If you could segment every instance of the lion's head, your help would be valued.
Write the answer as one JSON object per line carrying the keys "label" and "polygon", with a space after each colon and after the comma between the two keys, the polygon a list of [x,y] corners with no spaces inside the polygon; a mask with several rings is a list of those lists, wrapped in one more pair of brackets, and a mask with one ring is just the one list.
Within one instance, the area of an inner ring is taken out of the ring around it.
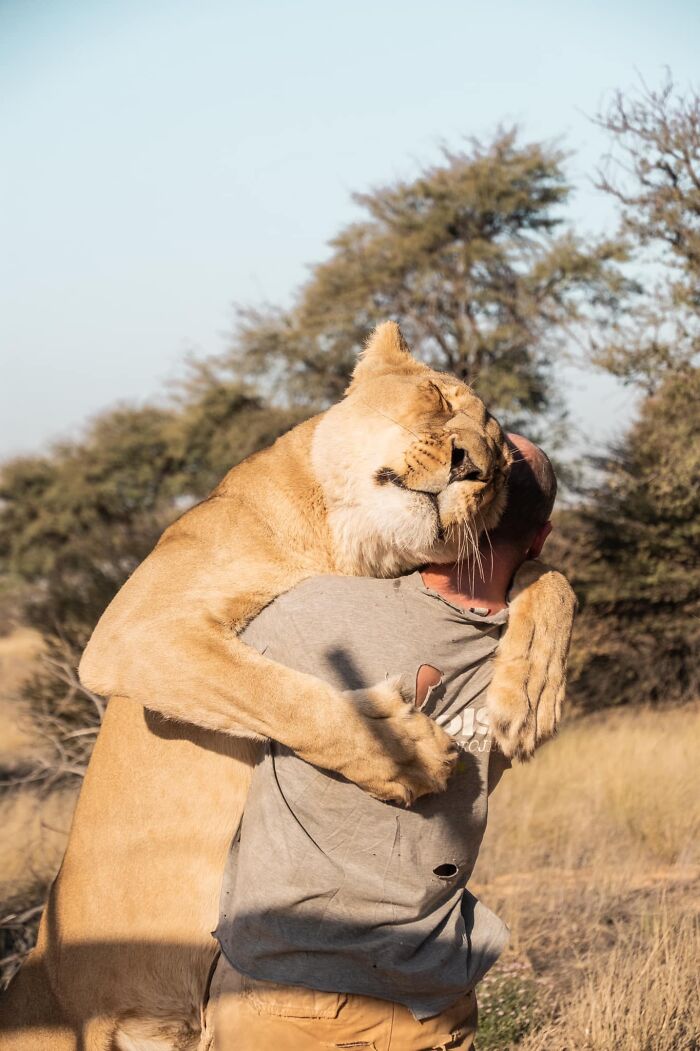
{"label": "lion's head", "polygon": [[428,561],[452,561],[465,552],[483,530],[495,526],[504,506],[506,484],[511,458],[501,427],[469,387],[452,376],[435,371],[412,357],[397,325],[389,321],[377,327],[359,361],[344,399],[323,415],[314,435],[313,466],[324,492],[338,560],[345,571],[375,575],[399,573]]}

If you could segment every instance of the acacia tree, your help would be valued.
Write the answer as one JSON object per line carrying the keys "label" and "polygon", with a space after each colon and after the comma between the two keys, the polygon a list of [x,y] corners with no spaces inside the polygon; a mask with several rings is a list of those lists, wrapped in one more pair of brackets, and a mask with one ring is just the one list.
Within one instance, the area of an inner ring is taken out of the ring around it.
{"label": "acacia tree", "polygon": [[588,329],[615,313],[633,286],[622,279],[617,264],[625,255],[619,241],[585,241],[564,227],[561,211],[571,192],[563,168],[565,156],[559,149],[540,143],[520,143],[516,130],[501,130],[485,145],[473,139],[461,153],[444,149],[441,163],[423,170],[418,177],[353,196],[364,215],[330,240],[330,258],[314,267],[290,311],[241,309],[231,355],[243,371],[267,375],[270,392],[284,391],[286,397],[323,404],[341,395],[357,354],[373,325],[390,316],[400,321],[417,356],[472,383],[496,413],[506,414],[511,424],[547,410],[553,402],[552,367],[567,341],[583,338]]}
{"label": "acacia tree", "polygon": [[658,91],[645,87],[630,97],[618,91],[607,110],[596,121],[609,135],[612,147],[599,173],[598,184],[619,206],[620,234],[630,249],[640,294],[633,312],[613,317],[605,339],[594,343],[594,360],[613,374],[652,392],[668,371],[682,372],[697,364],[700,353],[700,97],[696,91],[679,96],[670,77]]}

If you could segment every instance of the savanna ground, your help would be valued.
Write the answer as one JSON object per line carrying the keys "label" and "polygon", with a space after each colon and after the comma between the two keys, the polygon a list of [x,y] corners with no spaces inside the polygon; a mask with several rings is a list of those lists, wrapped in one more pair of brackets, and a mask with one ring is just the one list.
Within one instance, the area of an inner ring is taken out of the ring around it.
{"label": "savanna ground", "polygon": [[545,746],[530,765],[515,768],[504,778],[492,800],[489,825],[475,876],[475,892],[506,919],[512,930],[510,949],[481,987],[481,1051],[499,1051],[515,1046],[525,1051],[691,1051],[700,1048],[700,782],[697,759],[700,746],[700,705],[666,709],[625,709],[569,720],[558,739]]}
{"label": "savanna ground", "polygon": [[[700,704],[666,709],[628,709],[569,719],[558,739],[543,748],[533,763],[507,773],[492,800],[489,826],[473,885],[475,892],[506,919],[512,930],[510,949],[480,987],[480,1051],[698,1051],[700,1044],[700,787],[697,757],[700,751]],[[0,796],[0,911],[6,974],[10,972],[27,946],[38,919],[37,897],[59,863],[79,780],[33,779],[50,761],[56,743],[44,740],[12,697],[37,658],[37,636],[24,631],[0,640],[0,665],[4,697],[0,702],[1,776],[6,783]]]}

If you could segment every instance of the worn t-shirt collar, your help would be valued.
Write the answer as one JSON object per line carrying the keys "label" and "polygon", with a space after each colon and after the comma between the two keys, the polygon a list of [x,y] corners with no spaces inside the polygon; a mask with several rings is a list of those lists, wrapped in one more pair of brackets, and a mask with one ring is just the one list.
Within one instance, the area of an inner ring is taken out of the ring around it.
{"label": "worn t-shirt collar", "polygon": [[476,624],[501,625],[508,621],[508,607],[491,614],[483,614],[475,611],[478,607],[470,608],[459,605],[455,603],[438,591],[426,585],[419,569],[401,578],[409,585],[417,588],[426,594],[439,600],[466,621]]}

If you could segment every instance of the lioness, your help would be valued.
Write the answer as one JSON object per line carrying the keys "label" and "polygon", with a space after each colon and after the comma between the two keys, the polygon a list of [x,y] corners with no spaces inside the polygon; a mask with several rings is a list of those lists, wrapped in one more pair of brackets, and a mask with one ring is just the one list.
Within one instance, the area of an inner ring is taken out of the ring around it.
{"label": "lioness", "polygon": [[[68,848],[42,921],[37,948],[10,987],[2,1014],[1,1048],[160,1051],[197,1047],[202,1003],[216,944],[209,934],[216,922],[218,893],[226,850],[240,818],[260,737],[274,737],[317,766],[337,771],[381,799],[410,803],[418,795],[444,788],[454,760],[452,740],[435,723],[406,704],[395,682],[383,682],[352,700],[316,678],[270,662],[236,639],[236,634],[275,596],[319,572],[393,576],[430,561],[454,561],[501,514],[510,456],[500,427],[468,387],[413,360],[395,323],[377,328],[359,362],[344,400],[234,468],[210,497],[173,524],[113,601],[96,628],[81,663],[81,677],[90,689],[112,697],[77,806]],[[525,590],[514,600],[488,698],[494,735],[507,755],[527,756],[557,725],[573,609],[572,593],[562,577],[529,564]]]}

